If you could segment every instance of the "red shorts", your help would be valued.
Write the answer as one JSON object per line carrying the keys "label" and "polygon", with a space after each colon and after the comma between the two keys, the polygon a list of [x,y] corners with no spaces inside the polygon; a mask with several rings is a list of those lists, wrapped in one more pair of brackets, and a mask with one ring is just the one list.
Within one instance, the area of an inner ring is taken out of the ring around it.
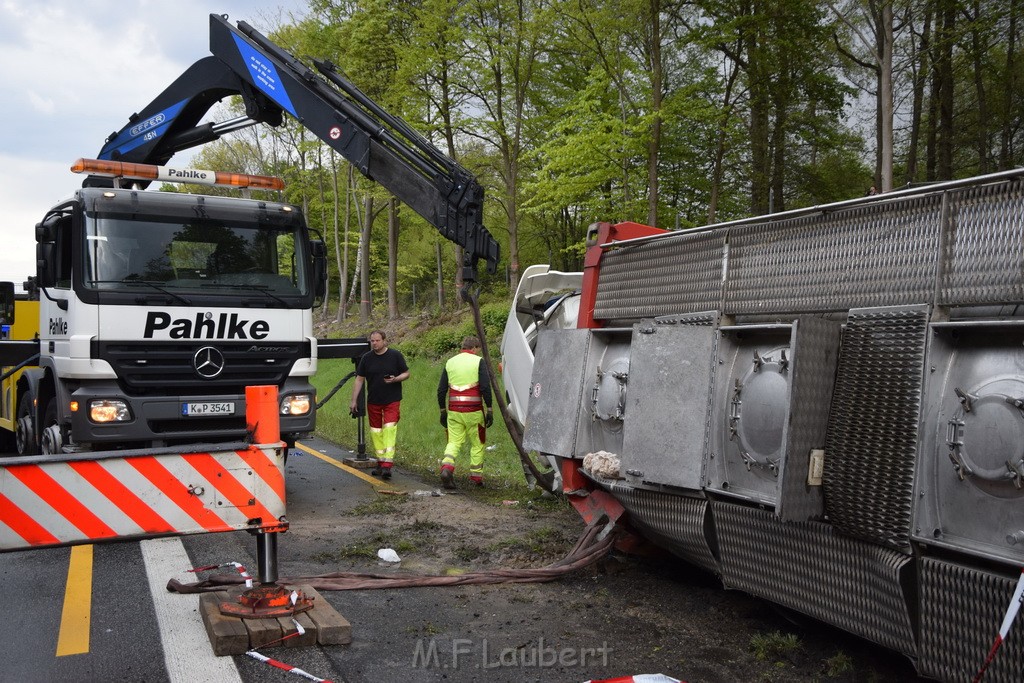
{"label": "red shorts", "polygon": [[377,429],[381,428],[386,424],[396,424],[400,419],[400,402],[396,401],[388,404],[367,404],[367,415],[370,428]]}

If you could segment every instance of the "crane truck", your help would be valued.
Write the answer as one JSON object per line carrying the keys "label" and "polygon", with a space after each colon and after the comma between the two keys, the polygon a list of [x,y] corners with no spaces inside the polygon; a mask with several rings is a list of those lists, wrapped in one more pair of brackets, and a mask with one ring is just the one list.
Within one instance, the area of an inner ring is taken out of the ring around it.
{"label": "crane truck", "polygon": [[[245,386],[274,385],[279,391],[282,438],[289,444],[315,429],[315,392],[308,379],[316,372],[318,357],[354,357],[368,349],[362,340],[316,341],[311,310],[324,295],[327,271],[324,242],[309,232],[300,208],[277,201],[148,190],[153,181],[232,185],[254,189],[280,190],[278,179],[167,166],[174,153],[210,142],[229,132],[256,124],[279,125],[288,114],[464,249],[463,278],[474,282],[481,259],[493,273],[499,258],[499,245],[482,225],[483,190],[472,174],[444,155],[402,120],[389,114],[324,61],[314,60],[315,71],[242,21],[233,26],[224,15],[210,15],[210,56],[200,59],[106,141],[95,159],[80,159],[72,169],[85,175],[82,188],[47,211],[36,227],[37,271],[24,302],[6,296],[13,335],[0,349],[4,366],[0,424],[9,446],[21,455],[93,452],[113,448],[142,448],[237,440],[246,437]],[[212,107],[227,96],[240,96],[246,115],[221,122],[201,122]]]}
{"label": "crane truck", "polygon": [[627,520],[632,529],[680,558],[717,576],[722,583],[906,654],[923,676],[945,681],[983,680],[1007,683],[1024,680],[1024,624],[1019,616],[1024,582],[1024,168],[688,230],[666,231],[634,222],[590,226],[583,273],[557,273],[542,265],[526,271],[505,327],[502,369],[512,414],[523,416],[523,446],[556,464],[559,488],[585,518],[600,513]]}

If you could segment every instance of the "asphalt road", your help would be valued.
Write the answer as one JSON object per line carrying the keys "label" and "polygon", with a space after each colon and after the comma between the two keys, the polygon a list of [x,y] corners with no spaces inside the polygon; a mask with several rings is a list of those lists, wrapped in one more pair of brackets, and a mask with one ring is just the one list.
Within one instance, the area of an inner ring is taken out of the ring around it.
{"label": "asphalt road", "polygon": [[[164,588],[170,578],[193,582],[197,576],[186,571],[193,567],[239,561],[256,576],[256,538],[244,532],[225,533],[0,553],[0,602],[6,609],[0,621],[1,681],[146,681],[150,683],[165,681],[273,681],[301,679],[244,656],[214,657],[198,611],[198,596],[171,594]],[[288,517],[303,524],[329,518],[342,507],[374,498],[373,486],[326,461],[301,451],[289,456]],[[321,678],[343,680],[319,648],[287,649],[268,649],[270,656],[281,657],[287,653],[288,662]],[[305,442],[336,461],[351,455],[326,442]],[[288,564],[288,533],[279,539],[279,561]]]}

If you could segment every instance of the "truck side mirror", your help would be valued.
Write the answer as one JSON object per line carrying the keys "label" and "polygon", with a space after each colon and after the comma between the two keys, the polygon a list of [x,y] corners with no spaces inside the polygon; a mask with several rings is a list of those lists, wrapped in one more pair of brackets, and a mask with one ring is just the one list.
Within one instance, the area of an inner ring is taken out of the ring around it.
{"label": "truck side mirror", "polygon": [[49,215],[41,222],[36,225],[36,268],[39,287],[53,287],[57,281],[56,231],[57,215]]}
{"label": "truck side mirror", "polygon": [[56,268],[55,245],[52,243],[38,243],[36,246],[36,269],[39,286],[44,287],[51,287],[55,286],[57,277]]}
{"label": "truck side mirror", "polygon": [[317,301],[321,301],[326,294],[327,290],[327,271],[326,246],[323,240],[316,239],[310,241],[313,264],[313,275],[314,297]]}
{"label": "truck side mirror", "polygon": [[0,325],[9,326],[13,324],[15,320],[15,296],[14,283],[9,281],[0,282]]}

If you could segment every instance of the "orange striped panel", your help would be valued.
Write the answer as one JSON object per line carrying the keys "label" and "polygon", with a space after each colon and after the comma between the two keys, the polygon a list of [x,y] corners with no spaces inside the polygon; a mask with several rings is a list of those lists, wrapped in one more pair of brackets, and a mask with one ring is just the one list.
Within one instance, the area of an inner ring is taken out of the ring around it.
{"label": "orange striped panel", "polygon": [[183,457],[199,474],[203,476],[235,507],[240,509],[250,518],[260,517],[263,525],[277,524],[277,517],[270,512],[261,502],[255,498],[255,493],[247,489],[217,460],[208,454],[191,454]]}
{"label": "orange striped panel", "polygon": [[153,456],[127,458],[126,462],[140,473],[207,532],[225,531],[234,529],[213,512],[205,507],[201,499],[190,494],[187,488]]}
{"label": "orange striped panel", "polygon": [[0,492],[0,521],[10,528],[30,545],[50,545],[60,543],[60,539],[56,538],[21,509],[16,506]]}
{"label": "orange striped panel", "polygon": [[175,531],[174,527],[96,461],[77,461],[68,463],[71,468],[87,481],[136,524],[147,533],[162,533]]}
{"label": "orange striped panel", "polygon": [[38,465],[16,465],[6,468],[9,473],[20,481],[42,499],[58,514],[62,516],[89,539],[99,539],[117,537],[118,533],[111,528],[92,512],[81,502],[59,484]]}
{"label": "orange striped panel", "polygon": [[276,464],[276,460],[261,449],[253,447],[246,450],[236,451],[237,455],[276,493],[283,503],[286,499],[286,492],[284,476],[281,470]]}

